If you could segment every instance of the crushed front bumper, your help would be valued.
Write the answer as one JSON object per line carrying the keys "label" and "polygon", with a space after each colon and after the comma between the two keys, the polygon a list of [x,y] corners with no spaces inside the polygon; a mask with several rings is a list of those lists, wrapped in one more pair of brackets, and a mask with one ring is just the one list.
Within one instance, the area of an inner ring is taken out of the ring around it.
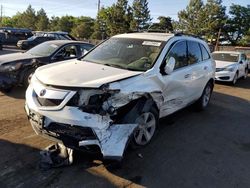
{"label": "crushed front bumper", "polygon": [[55,110],[49,110],[43,107],[39,106],[34,96],[34,91],[30,85],[26,92],[26,99],[25,110],[28,116],[30,122],[34,130],[37,134],[57,142],[62,143],[67,147],[74,149],[80,149],[83,147],[98,146],[104,158],[120,160],[122,159],[124,152],[131,136],[134,130],[138,125],[136,124],[112,124],[112,121],[109,116],[102,116],[98,114],[92,114],[84,112],[77,107],[74,107],[65,105],[63,108]]}

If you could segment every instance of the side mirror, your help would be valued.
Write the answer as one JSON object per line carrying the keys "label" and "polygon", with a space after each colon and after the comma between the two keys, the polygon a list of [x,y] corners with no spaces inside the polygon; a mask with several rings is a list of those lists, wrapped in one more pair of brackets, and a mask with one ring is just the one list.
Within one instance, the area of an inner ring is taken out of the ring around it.
{"label": "side mirror", "polygon": [[239,64],[243,64],[243,63],[242,59],[239,63]]}
{"label": "side mirror", "polygon": [[174,69],[176,61],[175,62],[175,58],[171,57],[170,58],[168,61],[167,63],[166,61],[166,65],[164,69],[165,73],[168,75],[172,73]]}

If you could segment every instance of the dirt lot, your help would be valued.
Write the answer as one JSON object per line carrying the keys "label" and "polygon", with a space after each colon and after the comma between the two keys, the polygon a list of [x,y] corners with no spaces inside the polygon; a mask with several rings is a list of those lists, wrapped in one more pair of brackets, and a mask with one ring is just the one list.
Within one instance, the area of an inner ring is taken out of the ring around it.
{"label": "dirt lot", "polygon": [[50,142],[40,137],[36,136],[27,119],[24,110],[24,89],[17,88],[7,95],[0,93],[0,163],[1,167],[0,172],[0,187],[96,187],[135,187],[139,186],[154,187],[250,187],[250,77],[246,80],[240,80],[235,88],[228,85],[217,84],[210,105],[206,111],[199,113],[195,112],[189,107],[179,112],[168,118],[162,119],[156,136],[150,145],[142,149],[128,151],[121,167],[118,167],[112,163],[103,163],[101,159],[97,155],[78,154],[76,163],[72,166],[43,171],[38,168],[39,158],[39,151],[47,146]]}

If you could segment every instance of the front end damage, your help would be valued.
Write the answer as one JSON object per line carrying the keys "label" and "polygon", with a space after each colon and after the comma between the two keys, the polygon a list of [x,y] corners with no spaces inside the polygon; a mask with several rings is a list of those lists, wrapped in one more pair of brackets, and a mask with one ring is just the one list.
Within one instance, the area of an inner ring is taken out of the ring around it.
{"label": "front end damage", "polygon": [[[67,147],[74,149],[82,149],[86,150],[97,149],[101,152],[104,158],[121,160],[131,137],[138,124],[134,123],[138,114],[146,108],[150,108],[155,103],[151,96],[146,92],[138,91],[140,92],[122,91],[115,83],[110,85],[104,84],[102,87],[94,89],[87,88],[83,89],[75,88],[61,88],[46,86],[39,81],[33,76],[32,81],[26,92],[26,102],[25,109],[31,124],[36,133],[50,139],[63,144]],[[158,95],[159,96],[156,91],[153,95]]]}

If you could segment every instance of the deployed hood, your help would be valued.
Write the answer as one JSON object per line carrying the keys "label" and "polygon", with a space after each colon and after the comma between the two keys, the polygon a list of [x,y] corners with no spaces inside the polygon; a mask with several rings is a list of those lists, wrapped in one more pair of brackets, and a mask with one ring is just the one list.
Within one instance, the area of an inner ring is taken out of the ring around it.
{"label": "deployed hood", "polygon": [[18,61],[25,60],[25,59],[29,59],[38,57],[39,56],[34,56],[27,53],[13,53],[11,54],[1,55],[0,58],[0,65],[7,63]]}
{"label": "deployed hood", "polygon": [[216,68],[222,68],[229,67],[227,66],[238,64],[235,62],[221,61],[215,60],[216,64]]}
{"label": "deployed hood", "polygon": [[58,63],[54,63],[50,65],[42,66],[36,70],[35,75],[41,82],[47,85],[61,86],[72,87],[82,87],[97,88],[104,84],[116,81],[141,74],[142,72],[135,71],[131,71],[117,68],[107,66],[94,63],[86,62],[78,60],[71,60]]}

